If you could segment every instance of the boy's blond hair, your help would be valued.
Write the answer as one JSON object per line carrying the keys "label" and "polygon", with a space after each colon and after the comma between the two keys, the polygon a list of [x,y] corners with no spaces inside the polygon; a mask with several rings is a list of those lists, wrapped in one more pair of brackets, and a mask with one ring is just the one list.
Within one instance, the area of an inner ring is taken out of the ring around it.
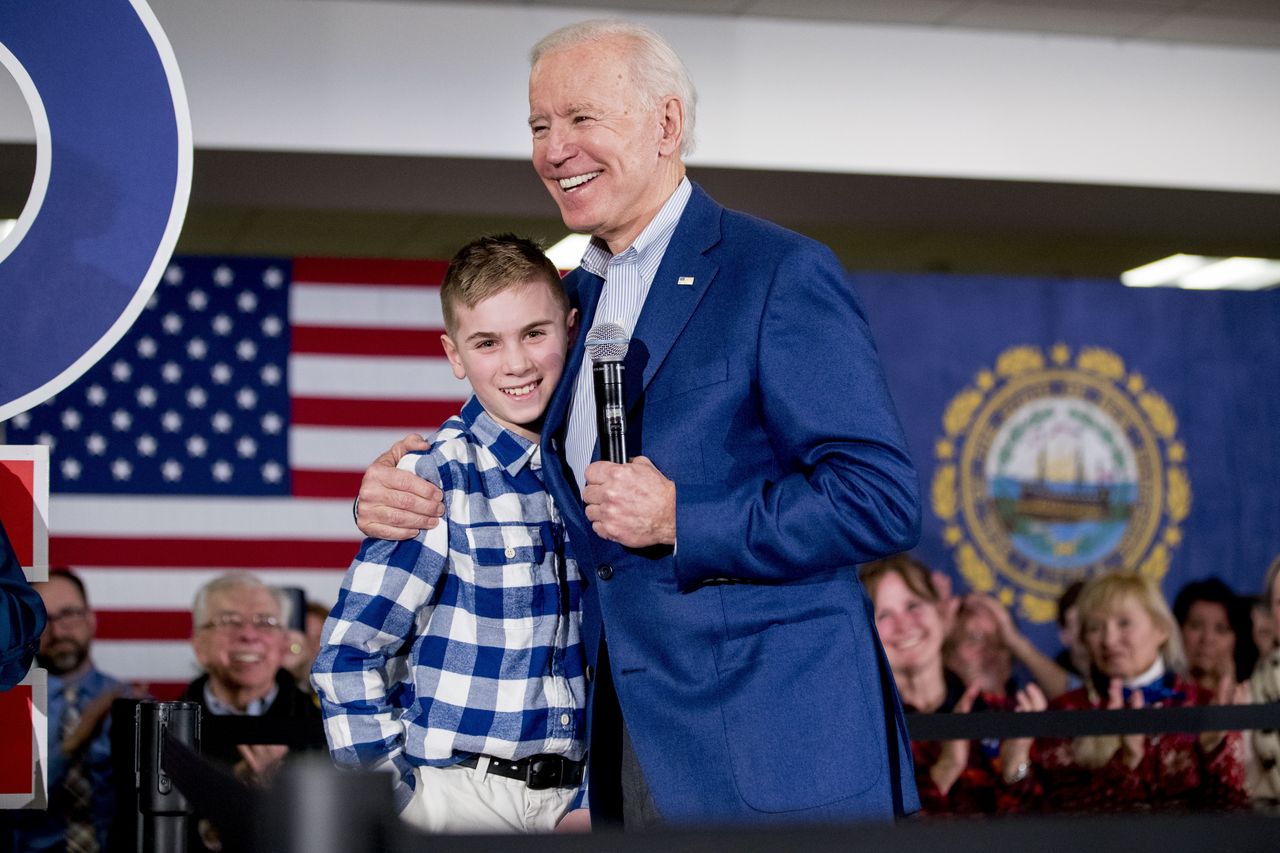
{"label": "boy's blond hair", "polygon": [[557,269],[534,241],[508,233],[481,237],[462,247],[451,260],[440,290],[441,305],[447,333],[452,337],[456,332],[456,306],[474,307],[484,300],[515,286],[546,282],[554,299],[567,316],[569,304]]}

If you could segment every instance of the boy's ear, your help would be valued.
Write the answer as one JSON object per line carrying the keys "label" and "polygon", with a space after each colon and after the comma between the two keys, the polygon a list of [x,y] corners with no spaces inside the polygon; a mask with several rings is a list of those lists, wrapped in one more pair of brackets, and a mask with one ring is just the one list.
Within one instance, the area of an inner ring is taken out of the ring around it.
{"label": "boy's ear", "polygon": [[441,342],[446,355],[452,367],[453,372],[456,378],[461,380],[466,378],[466,372],[456,347],[447,333],[441,335]]}
{"label": "boy's ear", "polygon": [[567,338],[571,347],[576,333],[579,314],[578,309],[572,307],[568,313],[566,321]]}

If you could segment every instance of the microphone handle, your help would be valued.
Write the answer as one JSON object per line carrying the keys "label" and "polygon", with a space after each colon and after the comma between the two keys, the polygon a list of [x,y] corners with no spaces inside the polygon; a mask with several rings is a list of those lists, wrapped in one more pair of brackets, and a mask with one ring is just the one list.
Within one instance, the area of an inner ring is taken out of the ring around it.
{"label": "microphone handle", "polygon": [[593,367],[598,435],[602,460],[618,463],[627,463],[625,427],[626,409],[623,398],[623,364],[619,362],[596,362]]}

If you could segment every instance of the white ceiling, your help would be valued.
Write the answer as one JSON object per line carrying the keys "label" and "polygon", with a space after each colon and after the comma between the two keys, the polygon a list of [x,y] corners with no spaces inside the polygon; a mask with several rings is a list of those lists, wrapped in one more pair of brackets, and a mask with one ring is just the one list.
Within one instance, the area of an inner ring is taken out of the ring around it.
{"label": "white ceiling", "polygon": [[[721,201],[822,239],[852,268],[1106,277],[1173,252],[1280,257],[1280,193],[1170,189],[1151,186],[899,175],[697,167],[691,174]],[[348,151],[287,151],[264,147],[210,146],[198,151],[191,202],[179,249],[191,253],[445,257],[475,233],[508,229],[556,240],[564,229],[525,160]],[[1250,48],[1218,52],[1249,60],[1280,49],[1280,0],[744,0],[524,0],[525,5],[593,16],[658,13],[803,18],[819,21],[939,28],[954,36],[963,28],[1126,40],[1139,39]],[[0,218],[17,215],[26,199],[36,156],[32,145],[0,138]],[[182,30],[182,10],[205,0],[151,0],[184,43],[193,82],[201,57],[222,57]],[[426,4],[434,0],[359,0],[371,5]],[[498,0],[447,3],[484,8]],[[281,7],[332,0],[280,0]],[[270,5],[278,0],[243,0]]]}
{"label": "white ceiling", "polygon": [[[1280,48],[1280,0],[625,0],[468,0],[475,5],[487,2],[591,10],[600,14],[657,13],[774,17],[879,24],[1035,32],[1065,35],[1270,48]],[[430,0],[367,0],[371,2],[434,2]]]}

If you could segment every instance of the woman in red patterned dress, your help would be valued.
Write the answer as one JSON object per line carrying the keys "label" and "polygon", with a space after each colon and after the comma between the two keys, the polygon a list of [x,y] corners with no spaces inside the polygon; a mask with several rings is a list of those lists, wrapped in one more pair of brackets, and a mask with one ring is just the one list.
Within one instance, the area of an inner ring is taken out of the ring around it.
{"label": "woman in red patterned dress", "polygon": [[[1208,732],[1201,734],[1169,734],[1037,739],[1027,758],[1013,754],[1004,777],[1014,785],[1001,798],[1005,810],[1084,811],[1223,810],[1247,807],[1240,732]],[[1049,709],[1174,707],[1230,702],[1234,685],[1224,678],[1216,696],[1183,676],[1184,659],[1177,625],[1156,585],[1135,573],[1112,573],[1098,576],[1087,583],[1080,596],[1081,637],[1090,654],[1092,672],[1084,687],[1054,699]]]}

